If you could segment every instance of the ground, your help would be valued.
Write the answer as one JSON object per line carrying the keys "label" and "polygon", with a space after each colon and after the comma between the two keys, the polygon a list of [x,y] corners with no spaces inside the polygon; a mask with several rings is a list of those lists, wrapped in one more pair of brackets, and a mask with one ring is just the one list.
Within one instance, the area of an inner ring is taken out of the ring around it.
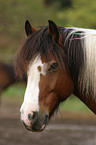
{"label": "ground", "polygon": [[49,124],[45,130],[45,131],[37,133],[33,132],[33,133],[25,129],[23,125],[20,120],[19,116],[19,112],[20,104],[16,103],[16,101],[12,101],[5,100],[1,101],[0,114],[0,145],[46,145],[44,144],[49,145],[96,145],[96,120],[95,115],[87,113],[73,113],[62,111],[60,111],[60,115],[59,115],[50,121]]}

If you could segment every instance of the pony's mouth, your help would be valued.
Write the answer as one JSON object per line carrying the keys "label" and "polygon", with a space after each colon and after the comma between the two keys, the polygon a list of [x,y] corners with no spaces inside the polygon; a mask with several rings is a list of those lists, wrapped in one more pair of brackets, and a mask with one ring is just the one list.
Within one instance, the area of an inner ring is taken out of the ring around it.
{"label": "pony's mouth", "polygon": [[47,114],[45,117],[39,116],[38,117],[36,121],[34,123],[30,122],[30,126],[26,125],[24,121],[23,122],[23,123],[27,130],[34,132],[39,132],[43,131],[48,123],[49,118]]}

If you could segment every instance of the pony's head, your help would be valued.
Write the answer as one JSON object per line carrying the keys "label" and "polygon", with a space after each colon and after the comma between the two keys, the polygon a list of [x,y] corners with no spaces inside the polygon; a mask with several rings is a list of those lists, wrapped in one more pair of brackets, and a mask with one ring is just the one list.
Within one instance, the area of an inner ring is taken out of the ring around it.
{"label": "pony's head", "polygon": [[53,21],[49,20],[49,25],[38,30],[32,27],[33,26],[27,20],[25,24],[25,29],[27,36],[28,36],[23,45],[19,50],[18,52],[16,64],[17,71],[21,76],[25,70],[27,77],[27,86],[24,97],[24,101],[22,105],[20,110],[21,114],[21,119],[23,122],[26,128],[32,131],[42,131],[45,127],[48,122],[48,121],[53,114],[56,109],[61,101],[62,101],[69,97],[73,90],[73,82],[66,68],[67,67],[65,62],[66,58],[64,54],[62,37],[60,33],[59,28]]}

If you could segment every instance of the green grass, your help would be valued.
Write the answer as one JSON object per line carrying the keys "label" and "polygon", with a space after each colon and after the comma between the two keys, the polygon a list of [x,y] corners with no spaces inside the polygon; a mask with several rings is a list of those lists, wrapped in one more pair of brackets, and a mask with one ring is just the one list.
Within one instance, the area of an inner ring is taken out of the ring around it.
{"label": "green grass", "polygon": [[72,7],[65,8],[61,9],[63,8],[58,9],[59,5],[60,7],[60,2],[54,2],[54,5],[47,7],[44,4],[44,0],[17,0],[19,1],[14,0],[4,1],[5,0],[0,0],[0,31],[2,35],[0,35],[0,53],[9,53],[14,54],[15,52],[22,42],[22,40],[26,37],[24,29],[24,24],[26,19],[29,19],[34,27],[36,27],[42,25],[48,25],[48,19],[54,20],[57,24],[57,25],[64,26],[72,26],[90,28],[96,28],[96,4],[96,0],[90,0],[92,1],[86,0],[87,1],[81,0],[72,0]]}
{"label": "green grass", "polygon": [[69,111],[80,112],[91,112],[86,105],[77,98],[78,97],[73,96],[71,98],[70,96],[67,100],[60,104],[60,109]]}
{"label": "green grass", "polygon": [[[91,112],[85,104],[80,101],[77,97],[71,96],[73,97],[69,97],[67,100],[60,104],[60,109],[63,110],[69,111],[72,112],[70,111],[74,112],[72,111],[77,112]],[[11,86],[2,93],[2,97],[6,98],[4,99],[10,99],[8,100],[12,99],[11,100],[13,99],[19,102],[20,104],[23,100],[24,93],[25,91],[25,87],[27,87],[23,84],[16,84]]]}
{"label": "green grass", "polygon": [[6,91],[2,91],[4,92],[0,95],[5,99],[10,99],[8,100],[12,99],[11,100],[13,99],[19,101],[17,102],[21,102],[23,99],[24,94],[25,90],[25,85],[23,84],[15,84],[11,86],[6,89],[4,90]]}

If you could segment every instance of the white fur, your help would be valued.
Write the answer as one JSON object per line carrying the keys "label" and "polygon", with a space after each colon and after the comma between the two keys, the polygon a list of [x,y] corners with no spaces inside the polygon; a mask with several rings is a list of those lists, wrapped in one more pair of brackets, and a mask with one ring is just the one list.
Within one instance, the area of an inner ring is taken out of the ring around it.
{"label": "white fur", "polygon": [[[25,92],[24,101],[22,105],[20,110],[21,114],[21,118],[25,123],[28,119],[28,114],[31,113],[31,115],[33,111],[37,111],[38,113],[39,109],[39,97],[38,99],[39,94],[39,90],[40,74],[41,74],[45,75],[46,73],[46,64],[43,64],[40,56],[39,56],[33,61],[35,62],[32,62],[29,64],[28,71],[27,75],[28,77],[27,87]],[[41,73],[38,69],[38,66],[42,67],[41,68]],[[27,125],[29,124],[27,123],[26,123]]]}
{"label": "white fur", "polygon": [[82,74],[82,78],[81,80],[83,83],[83,89],[86,88],[86,93],[88,96],[89,86],[91,87],[91,93],[93,97],[96,97],[96,30],[94,30],[88,29],[90,30],[85,29],[85,39],[84,37],[85,46],[86,50],[85,48],[85,54],[86,56],[84,66],[82,72],[83,76]]}
{"label": "white fur", "polygon": [[[93,98],[95,98],[96,96],[96,30],[92,29],[88,29],[78,28],[70,27],[72,28],[66,28],[66,30],[68,29],[72,30],[71,31],[66,38],[66,42],[71,35],[71,40],[74,39],[81,39],[81,41],[81,42],[84,48],[84,65],[79,77],[79,82],[81,89],[81,90],[83,93],[85,89],[86,91],[86,95],[89,95],[89,93],[92,94]],[[78,38],[73,38],[73,37],[75,33],[79,34],[82,37]],[[89,92],[89,85],[91,88],[91,92]],[[82,40],[84,40],[84,45],[82,42],[83,42]],[[80,31],[82,33],[77,33]]]}

